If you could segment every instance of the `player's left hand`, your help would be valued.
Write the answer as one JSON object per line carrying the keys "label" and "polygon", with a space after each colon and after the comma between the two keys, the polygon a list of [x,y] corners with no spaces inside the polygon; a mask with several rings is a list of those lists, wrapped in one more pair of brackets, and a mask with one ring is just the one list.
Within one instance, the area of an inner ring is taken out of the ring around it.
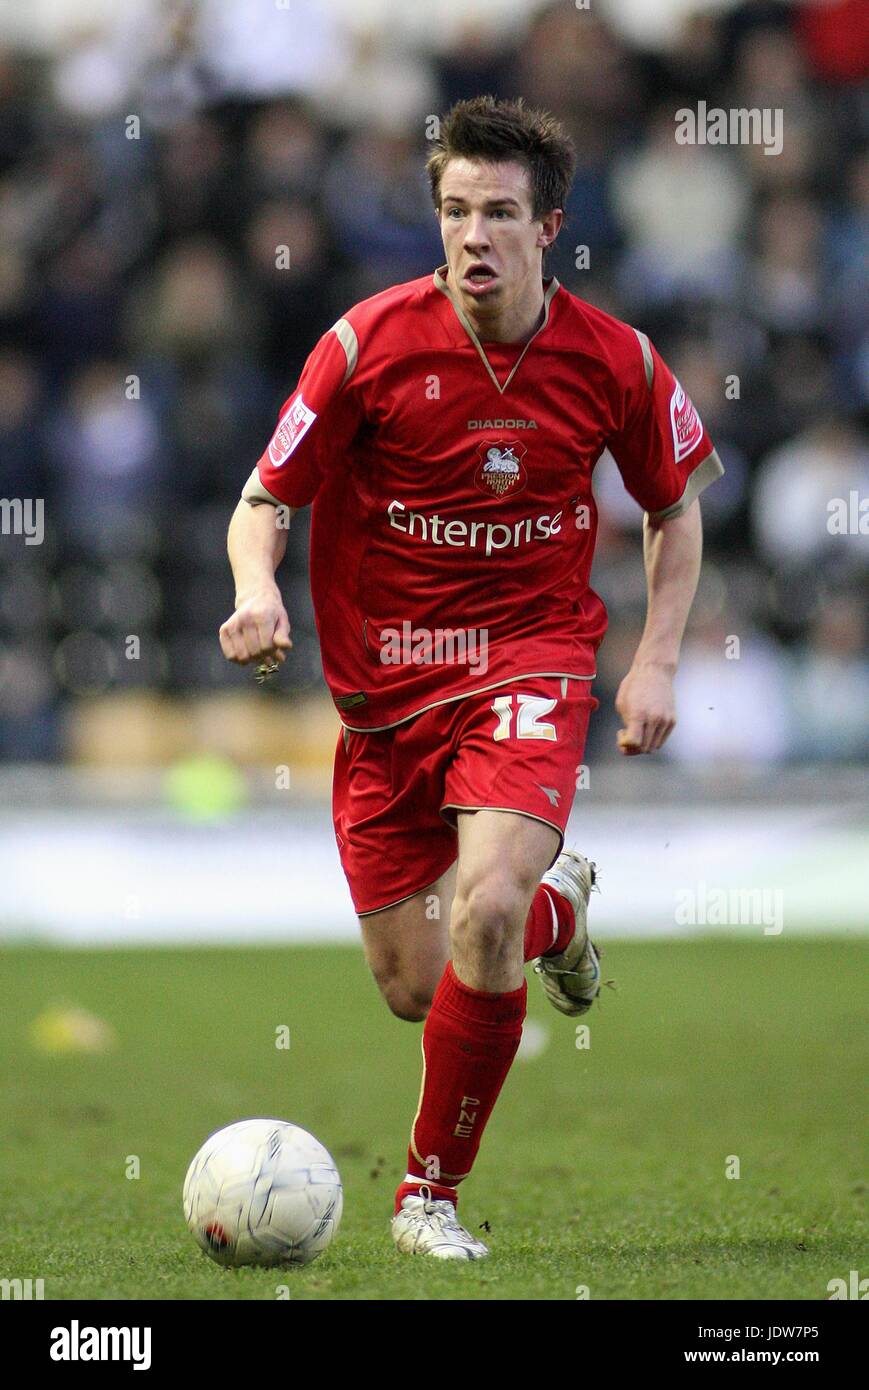
{"label": "player's left hand", "polygon": [[669,736],[676,723],[673,684],[673,673],[670,668],[652,664],[643,664],[631,668],[618,690],[614,705],[625,727],[617,733],[617,743],[622,754],[629,756],[658,751]]}

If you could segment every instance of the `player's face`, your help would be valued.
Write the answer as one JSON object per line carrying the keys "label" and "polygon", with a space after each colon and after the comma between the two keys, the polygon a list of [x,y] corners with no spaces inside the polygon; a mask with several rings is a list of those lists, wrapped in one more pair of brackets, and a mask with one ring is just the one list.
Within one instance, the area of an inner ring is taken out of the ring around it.
{"label": "player's face", "polygon": [[537,312],[542,296],[542,252],[555,239],[562,220],[561,210],[555,210],[542,219],[533,220],[529,172],[516,161],[492,163],[466,158],[450,159],[441,178],[440,226],[449,268],[450,284],[471,319],[492,328],[501,319],[521,319],[524,310]]}

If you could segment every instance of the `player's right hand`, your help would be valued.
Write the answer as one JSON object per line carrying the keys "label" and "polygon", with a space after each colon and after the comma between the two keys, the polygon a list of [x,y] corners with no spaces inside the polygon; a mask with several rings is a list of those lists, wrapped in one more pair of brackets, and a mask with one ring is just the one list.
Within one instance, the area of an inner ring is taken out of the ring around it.
{"label": "player's right hand", "polygon": [[270,659],[283,663],[292,647],[289,618],[277,588],[260,591],[239,601],[235,613],[220,626],[219,639],[224,656],[230,661],[243,665]]}

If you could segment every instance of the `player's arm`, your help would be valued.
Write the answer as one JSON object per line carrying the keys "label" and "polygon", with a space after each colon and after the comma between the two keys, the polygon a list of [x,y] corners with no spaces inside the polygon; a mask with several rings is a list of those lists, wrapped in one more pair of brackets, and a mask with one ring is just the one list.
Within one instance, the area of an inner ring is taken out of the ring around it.
{"label": "player's arm", "polygon": [[235,613],[221,626],[219,634],[222,651],[228,660],[243,664],[268,658],[283,662],[292,646],[289,619],[274,575],[285,554],[287,541],[286,524],[294,509],[242,497],[230,521],[227,549],[235,583]]}
{"label": "player's arm", "polygon": [[689,397],[644,334],[630,329],[626,336],[627,352],[619,363],[622,413],[610,444],[628,490],[644,510],[644,555],[647,583],[647,615],[643,635],[631,668],[617,692],[616,708],[625,726],[617,735],[621,752],[627,755],[654,752],[662,746],[675,725],[674,680],[682,638],[698,582],[702,550],[702,526],[698,499],[701,492],[724,472],[721,462]]}
{"label": "player's arm", "polygon": [[350,385],[358,354],[355,332],[346,319],[340,319],[316,344],[306,362],[296,390],[283,405],[274,433],[245,485],[229,528],[228,551],[235,582],[235,612],[220,628],[220,645],[227,659],[243,664],[269,658],[283,663],[291,646],[289,621],[274,575],[286,551],[288,519],[299,509],[312,503],[327,472],[339,465],[360,421],[360,400]]}
{"label": "player's arm", "polygon": [[682,638],[698,583],[702,552],[702,526],[699,500],[694,500],[684,512],[666,518],[644,517],[644,556],[647,584],[647,611],[644,631],[629,672],[621,684],[616,697],[616,709],[624,725],[617,735],[620,749],[626,756],[654,752],[662,746],[676,723],[673,681],[677,668]]}

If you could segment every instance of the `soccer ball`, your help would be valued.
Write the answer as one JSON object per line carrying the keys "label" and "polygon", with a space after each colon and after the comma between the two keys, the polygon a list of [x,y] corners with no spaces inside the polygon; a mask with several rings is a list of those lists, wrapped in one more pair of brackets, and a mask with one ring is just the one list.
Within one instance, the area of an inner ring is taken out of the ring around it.
{"label": "soccer ball", "polygon": [[190,1163],[183,1189],[183,1210],[189,1228],[205,1253],[224,1266],[309,1264],[328,1247],[339,1225],[344,1204],[340,1175],[327,1150],[308,1132],[293,1124],[275,1119],[246,1119],[219,1130],[209,1137]]}

